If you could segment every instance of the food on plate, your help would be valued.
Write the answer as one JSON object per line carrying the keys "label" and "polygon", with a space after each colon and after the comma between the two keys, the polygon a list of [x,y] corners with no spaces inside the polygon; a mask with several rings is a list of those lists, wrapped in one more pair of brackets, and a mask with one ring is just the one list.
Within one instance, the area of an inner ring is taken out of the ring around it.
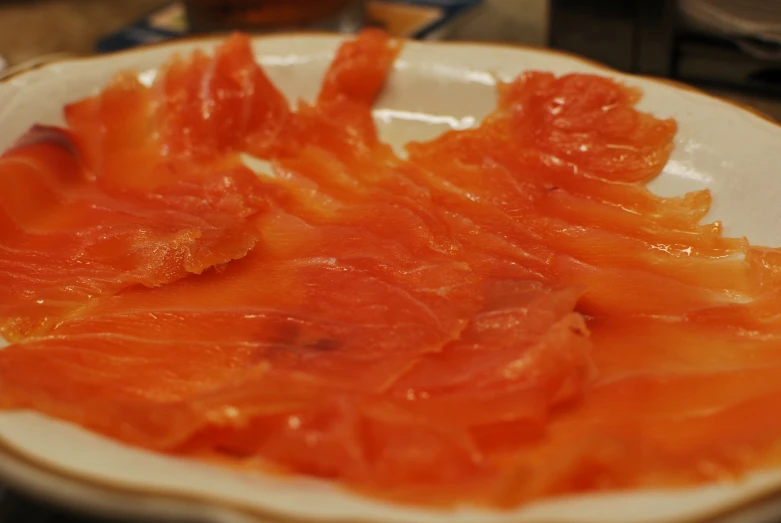
{"label": "food on plate", "polygon": [[0,159],[0,333],[11,342],[44,332],[68,315],[88,305],[91,299],[112,294],[135,285],[158,286],[244,256],[255,244],[257,235],[253,218],[267,208],[263,187],[249,169],[239,164],[215,166],[186,178],[175,175],[156,177],[143,187],[101,182],[84,161],[69,130],[39,127],[33,129]]}
{"label": "food on plate", "polygon": [[66,107],[67,128],[38,128],[0,158],[0,183],[18,196],[2,198],[3,297],[0,323],[14,343],[0,352],[0,408],[37,410],[135,446],[257,473],[282,472],[325,478],[377,497],[428,505],[478,504],[504,508],[554,495],[632,488],[681,486],[719,480],[778,463],[781,420],[767,414],[781,398],[781,327],[777,297],[780,254],[723,236],[720,223],[702,224],[711,203],[707,190],[669,199],[655,196],[644,185],[661,172],[672,150],[676,124],[635,110],[640,92],[605,77],[583,74],[560,76],[532,71],[500,86],[497,109],[475,128],[448,132],[432,141],[409,143],[403,156],[379,139],[371,110],[402,47],[379,30],[367,30],[341,45],[314,101],[289,103],[257,64],[246,36],[233,34],[210,56],[173,57],[150,86],[123,72],[99,94]]}
{"label": "food on plate", "polygon": [[[35,127],[0,158],[0,219],[2,223],[0,250],[0,333],[12,342],[44,331],[88,304],[91,299],[112,294],[135,285],[158,286],[244,256],[253,248],[258,237],[253,219],[268,208],[263,185],[241,161],[238,152],[231,153],[235,136],[246,134],[238,121],[249,128],[257,121],[267,122],[287,107],[281,95],[258,68],[253,68],[256,78],[245,75],[229,61],[242,58],[228,47],[213,60],[197,54],[188,62],[173,60],[167,73],[151,86],[145,86],[132,74],[119,74],[103,92],[65,107],[68,128]],[[221,103],[211,111],[203,109],[203,95],[219,91]],[[247,89],[255,93],[255,105],[247,105]],[[196,87],[191,80],[200,74],[205,80]],[[218,74],[225,69],[234,75]],[[212,66],[214,74],[203,69]]]}

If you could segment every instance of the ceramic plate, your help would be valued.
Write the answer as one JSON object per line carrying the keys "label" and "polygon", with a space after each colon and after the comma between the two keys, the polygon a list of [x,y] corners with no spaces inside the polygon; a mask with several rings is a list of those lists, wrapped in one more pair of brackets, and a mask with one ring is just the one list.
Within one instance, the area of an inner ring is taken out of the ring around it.
{"label": "ceramic plate", "polygon": [[[757,472],[742,482],[675,491],[635,491],[628,493],[571,497],[544,501],[509,512],[493,512],[467,508],[444,511],[424,510],[395,506],[360,497],[323,482],[300,478],[270,478],[158,455],[126,447],[73,426],[30,412],[0,413],[0,474],[9,482],[61,503],[70,503],[112,515],[196,520],[212,523],[262,521],[416,523],[606,523],[679,522],[718,518],[724,521],[758,521],[781,514],[781,500],[771,495],[781,491],[781,470]],[[758,115],[694,91],[656,80],[621,75],[580,59],[543,50],[459,43],[409,43],[402,53],[375,113],[383,138],[397,146],[409,140],[431,138],[446,129],[470,127],[494,107],[496,79],[508,79],[529,68],[559,73],[588,72],[612,75],[646,92],[639,107],[660,117],[674,117],[680,125],[675,151],[663,173],[650,188],[667,197],[706,187],[715,197],[710,219],[723,219],[728,236],[746,236],[756,244],[781,246],[781,180],[781,128]],[[173,53],[213,47],[219,41],[206,39],[156,46],[108,56],[58,62],[13,77],[0,84],[0,151],[34,123],[59,124],[63,104],[96,92],[117,70],[132,68],[147,82],[154,78],[156,68]],[[274,81],[291,98],[312,99],[341,37],[326,35],[280,35],[254,39],[254,50]]]}

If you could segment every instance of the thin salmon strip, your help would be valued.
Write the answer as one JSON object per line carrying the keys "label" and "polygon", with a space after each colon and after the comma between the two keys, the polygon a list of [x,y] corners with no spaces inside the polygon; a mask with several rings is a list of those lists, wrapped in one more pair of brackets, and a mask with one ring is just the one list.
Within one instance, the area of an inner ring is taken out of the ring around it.
{"label": "thin salmon strip", "polygon": [[255,62],[248,37],[234,34],[211,58],[198,51],[188,58],[176,56],[163,66],[151,86],[144,86],[134,73],[118,74],[107,87],[97,95],[65,106],[65,116],[90,167],[107,183],[118,182],[124,186],[149,187],[165,181],[177,182],[203,174],[196,166],[203,164],[208,168],[212,162],[237,162],[236,157],[227,153],[243,149],[247,141],[261,145],[272,139],[287,119],[290,111],[286,100]]}
{"label": "thin salmon strip", "polygon": [[111,294],[134,285],[157,286],[246,255],[255,243],[256,231],[251,218],[267,208],[263,187],[246,168],[219,169],[197,186],[185,183],[159,187],[150,192],[121,195],[118,191],[105,191],[90,180],[67,135],[60,130],[38,129],[31,132],[41,138],[15,148],[0,157],[0,215],[7,224],[0,235],[0,309],[2,313],[0,333],[8,339],[19,339],[50,327],[63,318],[85,306],[94,297]]}
{"label": "thin salmon strip", "polygon": [[[705,193],[695,193],[682,198],[659,199],[639,184],[658,174],[671,151],[675,122],[658,120],[633,109],[638,96],[612,81],[573,75],[557,78],[545,73],[527,73],[502,88],[499,108],[476,129],[450,132],[430,142],[408,144],[410,159],[420,169],[411,171],[419,182],[432,190],[432,197],[448,210],[469,217],[483,232],[503,236],[517,247],[528,251],[530,245],[547,248],[554,263],[537,271],[546,278],[588,286],[589,314],[615,314],[626,310],[625,303],[644,303],[634,312],[659,313],[676,299],[662,300],[660,282],[670,281],[671,288],[680,288],[681,304],[673,312],[681,312],[716,302],[738,301],[758,292],[750,267],[743,259],[749,245],[742,239],[723,239],[720,224],[703,225],[699,223],[709,209],[710,197]],[[631,296],[660,294],[660,302],[620,298],[631,282]]]}
{"label": "thin salmon strip", "polygon": [[174,58],[150,86],[143,85],[133,73],[119,73],[101,93],[65,107],[68,130],[36,129],[0,159],[0,171],[5,219],[15,223],[14,234],[3,241],[3,325],[0,331],[8,339],[19,339],[46,328],[85,305],[93,297],[109,295],[134,285],[157,286],[245,256],[258,240],[254,219],[267,208],[266,194],[270,189],[243,164],[236,152],[252,132],[256,143],[283,123],[289,112],[286,101],[256,64],[246,36],[235,35],[212,59],[197,53],[189,59]]}

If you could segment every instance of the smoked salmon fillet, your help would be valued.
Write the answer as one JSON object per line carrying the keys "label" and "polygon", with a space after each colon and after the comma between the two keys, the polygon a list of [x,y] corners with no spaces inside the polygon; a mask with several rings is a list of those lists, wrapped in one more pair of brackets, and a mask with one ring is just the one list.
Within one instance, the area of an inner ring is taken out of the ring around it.
{"label": "smoked salmon fillet", "polygon": [[186,181],[158,185],[142,192],[124,191],[120,187],[107,190],[90,179],[72,141],[64,130],[39,128],[30,132],[37,137],[5,153],[0,160],[0,333],[9,340],[17,340],[46,330],[96,297],[115,293],[134,285],[157,286],[243,256],[255,245],[256,231],[250,219],[267,208],[263,187],[248,169],[242,166],[222,167],[201,178],[197,185]]}
{"label": "smoked salmon fillet", "polygon": [[[158,286],[244,256],[255,246],[257,234],[253,219],[267,208],[266,187],[231,151],[238,147],[240,139],[261,120],[268,131],[274,118],[283,121],[289,111],[286,100],[257,66],[244,39],[236,39],[213,60],[201,54],[174,60],[152,86],[144,86],[134,74],[118,74],[100,94],[64,107],[67,129],[35,128],[0,158],[0,219],[3,225],[0,240],[0,334],[13,341],[46,329],[95,297],[109,295],[135,285]],[[214,98],[219,91],[222,102],[208,111],[200,110]]]}
{"label": "smoked salmon fillet", "polygon": [[335,481],[360,493],[406,503],[451,506],[465,503],[505,508],[555,495],[633,488],[679,487],[739,477],[752,470],[780,465],[781,418],[769,414],[781,398],[781,253],[722,236],[721,223],[703,224],[712,200],[707,190],[665,199],[645,188],[670,158],[677,124],[636,110],[640,92],[599,75],[526,72],[499,87],[498,108],[477,126],[408,145],[405,157],[380,140],[371,113],[402,46],[379,30],[368,29],[340,45],[316,99],[290,104],[257,64],[248,37],[233,34],[214,53],[172,58],[148,87],[130,72],[119,76],[98,95],[66,106],[67,129],[38,129],[0,159],[0,324],[14,343],[0,352],[0,409],[35,409],[131,445],[253,473],[301,474]]}

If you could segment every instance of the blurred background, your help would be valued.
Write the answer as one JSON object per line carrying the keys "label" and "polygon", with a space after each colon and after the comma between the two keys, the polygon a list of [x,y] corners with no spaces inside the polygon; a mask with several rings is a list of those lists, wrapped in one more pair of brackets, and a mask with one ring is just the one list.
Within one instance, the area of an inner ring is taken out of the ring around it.
{"label": "blurred background", "polygon": [[[350,0],[0,0],[0,68],[3,60],[14,70],[69,54],[108,52],[194,33],[233,27],[261,31],[302,26],[350,32],[363,23],[382,25],[398,35],[419,38],[512,42],[543,47],[551,47],[579,54],[621,70],[681,80],[749,105],[781,120],[781,0]],[[245,8],[246,4],[262,4],[261,11]],[[356,17],[356,4],[363,10],[364,18]]]}
{"label": "blurred background", "polygon": [[[781,121],[781,0],[172,0],[0,0],[0,77],[66,56],[111,52],[198,33],[236,29],[264,32],[295,28],[320,29],[351,32],[366,24],[383,26],[397,36],[433,40],[493,41],[559,49],[583,56],[623,71],[679,80],[753,108]],[[85,518],[51,507],[45,506],[0,486],[0,523],[98,523],[96,519]]]}

